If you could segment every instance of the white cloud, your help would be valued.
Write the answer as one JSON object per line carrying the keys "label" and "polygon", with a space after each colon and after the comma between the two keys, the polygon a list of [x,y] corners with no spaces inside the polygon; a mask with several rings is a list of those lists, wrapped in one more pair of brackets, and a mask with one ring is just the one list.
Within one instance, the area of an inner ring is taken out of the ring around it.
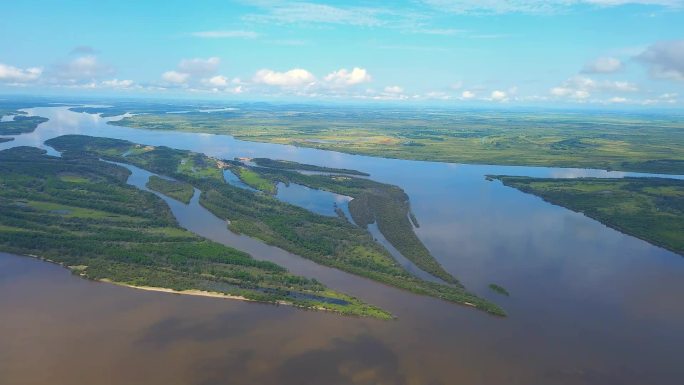
{"label": "white cloud", "polygon": [[222,75],[217,75],[205,80],[204,78],[204,82],[209,85],[216,87],[225,87],[229,85],[229,79],[226,77]]}
{"label": "white cloud", "polygon": [[258,37],[260,35],[257,33],[252,31],[236,30],[215,30],[213,31],[205,31],[193,32],[191,35],[195,37],[204,38],[238,38],[253,39]]}
{"label": "white cloud", "polygon": [[473,92],[469,90],[464,90],[461,94],[461,98],[465,100],[468,100],[472,99],[476,97],[476,94]]}
{"label": "white cloud", "polygon": [[490,97],[493,101],[504,102],[508,100],[508,94],[504,91],[498,90],[494,90],[493,92],[492,90]]}
{"label": "white cloud", "polygon": [[187,82],[191,74],[174,71],[167,71],[162,74],[162,79],[168,82],[178,84],[182,84]]}
{"label": "white cloud", "polygon": [[324,80],[332,85],[343,86],[347,86],[360,84],[370,82],[372,78],[365,68],[354,67],[350,72],[346,69],[341,69],[333,72],[325,76]]}
{"label": "white cloud", "polygon": [[24,69],[0,63],[0,81],[4,82],[19,83],[29,82],[37,80],[42,74],[42,69],[37,67],[32,67]]}
{"label": "white cloud", "polygon": [[611,103],[623,103],[627,102],[627,99],[623,97],[613,97],[608,100]]}
{"label": "white cloud", "polygon": [[657,78],[684,81],[684,40],[675,40],[673,41],[661,41],[649,46],[646,50],[635,58],[648,66],[652,77]]}
{"label": "white cloud", "polygon": [[568,98],[579,100],[587,99],[595,92],[601,93],[614,92],[624,93],[629,92],[634,92],[638,91],[638,87],[634,84],[626,81],[606,81],[598,82],[588,77],[582,76],[575,76],[568,79],[560,85],[550,89],[550,94],[555,97]]}
{"label": "white cloud", "polygon": [[205,59],[201,58],[185,59],[181,60],[177,68],[179,72],[181,72],[196,75],[201,75],[212,74],[216,72],[220,63],[220,59],[216,57],[212,57]]}
{"label": "white cloud", "polygon": [[315,75],[304,69],[296,68],[283,72],[278,72],[268,69],[264,69],[257,71],[253,78],[254,83],[264,84],[272,86],[289,87],[295,87],[314,84],[316,80]]}
{"label": "white cloud", "polygon": [[133,80],[124,80],[113,79],[109,80],[106,80],[101,82],[102,87],[112,88],[123,89],[127,89],[131,88],[135,86],[135,84]]}
{"label": "white cloud", "polygon": [[404,92],[403,88],[395,85],[396,86],[388,86],[384,88],[384,92],[386,93],[393,94],[400,94]]}
{"label": "white cloud", "polygon": [[592,62],[586,64],[582,70],[582,73],[589,74],[605,74],[618,72],[622,69],[623,65],[619,59],[611,57],[601,57]]}
{"label": "white cloud", "polygon": [[83,81],[87,81],[104,76],[113,72],[113,70],[108,66],[100,63],[98,59],[95,55],[87,55],[83,56],[79,56],[68,62],[56,65],[53,72],[56,78],[65,79],[73,83]]}

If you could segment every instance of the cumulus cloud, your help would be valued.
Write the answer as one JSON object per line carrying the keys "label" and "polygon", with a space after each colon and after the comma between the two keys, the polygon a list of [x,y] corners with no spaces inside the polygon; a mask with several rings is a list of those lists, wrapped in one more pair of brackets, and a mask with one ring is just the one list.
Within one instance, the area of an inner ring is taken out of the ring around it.
{"label": "cumulus cloud", "polygon": [[103,87],[119,89],[128,89],[132,88],[136,86],[133,80],[121,80],[114,78],[116,79],[107,80],[100,82]]}
{"label": "cumulus cloud", "polygon": [[65,80],[73,84],[74,83],[91,81],[113,73],[113,69],[107,65],[101,63],[96,55],[86,55],[82,56],[79,56],[67,62],[58,64],[54,68],[52,72],[55,77],[61,79],[61,82]]}
{"label": "cumulus cloud", "polygon": [[253,78],[254,83],[263,84],[271,86],[290,87],[295,87],[314,84],[316,80],[315,76],[307,70],[299,68],[295,68],[284,72],[278,72],[268,69],[264,69],[257,71]]}
{"label": "cumulus cloud", "polygon": [[195,75],[203,75],[212,74],[216,72],[220,64],[220,59],[216,57],[211,57],[206,59],[200,58],[185,59],[181,60],[177,67],[178,71],[188,74]]}
{"label": "cumulus cloud", "polygon": [[598,82],[588,77],[582,76],[575,76],[568,79],[560,85],[550,89],[550,94],[555,97],[564,98],[569,98],[577,100],[582,100],[587,99],[595,92],[601,93],[612,92],[624,93],[629,92],[635,92],[639,90],[635,84],[625,81],[606,81]]}
{"label": "cumulus cloud", "polygon": [[191,35],[195,37],[204,38],[211,38],[215,39],[226,38],[238,38],[253,39],[258,37],[260,35],[257,33],[252,31],[236,30],[215,30],[211,31],[203,31],[193,32]]}
{"label": "cumulus cloud", "polygon": [[472,91],[468,90],[464,90],[461,94],[461,98],[465,100],[469,100],[472,99],[476,97],[476,94]]}
{"label": "cumulus cloud", "polygon": [[214,89],[227,87],[229,82],[227,77],[217,74],[221,60],[217,57],[210,57],[208,58],[194,58],[184,59],[179,62],[175,70],[170,70],[163,73],[161,77],[167,86],[177,87],[181,87],[199,91],[207,87]]}
{"label": "cumulus cloud", "polygon": [[402,87],[398,86],[394,85],[396,86],[388,86],[384,88],[384,92],[386,93],[393,94],[400,94],[404,92],[404,90]]}
{"label": "cumulus cloud", "polygon": [[586,64],[582,70],[582,73],[589,74],[606,74],[618,72],[622,69],[623,65],[619,59],[611,57],[601,57],[591,62]]}
{"label": "cumulus cloud", "polygon": [[372,79],[369,73],[363,68],[355,67],[350,71],[344,68],[333,72],[325,76],[324,80],[332,85],[343,86],[347,86],[360,84],[370,82]]}
{"label": "cumulus cloud", "polygon": [[496,90],[492,91],[490,96],[491,100],[499,102],[504,102],[508,100],[508,94],[504,91],[499,90]]}
{"label": "cumulus cloud", "polygon": [[229,85],[229,79],[226,77],[222,75],[217,75],[205,80],[205,83],[215,87],[225,87]]}
{"label": "cumulus cloud", "polygon": [[186,83],[188,80],[190,76],[189,74],[176,71],[171,70],[173,71],[167,71],[162,74],[162,79],[168,82],[178,84]]}
{"label": "cumulus cloud", "polygon": [[664,41],[658,42],[650,46],[643,52],[636,57],[637,60],[648,66],[651,75],[655,78],[684,81],[684,40],[675,40],[671,41]]}
{"label": "cumulus cloud", "polygon": [[41,68],[35,67],[26,68],[24,69],[0,63],[0,82],[16,83],[20,83],[31,82],[36,80],[40,77],[43,72]]}

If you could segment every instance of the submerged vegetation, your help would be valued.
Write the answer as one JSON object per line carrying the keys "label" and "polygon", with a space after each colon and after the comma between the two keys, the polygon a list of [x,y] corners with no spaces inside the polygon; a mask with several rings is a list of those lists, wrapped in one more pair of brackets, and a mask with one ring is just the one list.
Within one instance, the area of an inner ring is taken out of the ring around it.
{"label": "submerged vegetation", "polygon": [[349,296],[331,291],[315,280],[292,275],[283,268],[270,262],[255,260],[245,253],[199,237],[179,227],[167,205],[154,194],[142,191],[126,184],[129,172],[124,168],[92,158],[75,156],[62,158],[45,156],[44,151],[29,147],[18,147],[0,152],[0,251],[35,256],[58,263],[89,279],[110,281],[131,286],[165,288],[177,291],[197,290],[228,295],[254,301],[289,304],[306,308],[329,310],[345,314],[389,318],[391,314]]}
{"label": "submerged vegetation", "polygon": [[684,256],[684,180],[657,178],[634,178],[612,179],[593,178],[559,179],[502,176],[492,176],[499,179],[507,186],[516,188],[524,192],[536,195],[551,203],[582,213],[608,226],[630,235],[637,237],[680,254]]}
{"label": "submerged vegetation", "polygon": [[506,289],[499,285],[493,283],[489,285],[489,288],[493,291],[499,294],[507,296],[510,296],[509,292]]}
{"label": "submerged vegetation", "polygon": [[[684,142],[684,120],[679,115],[667,116],[648,114],[622,114],[557,112],[489,111],[467,111],[439,110],[348,107],[328,107],[241,105],[237,108],[207,113],[186,106],[187,113],[165,113],[163,106],[150,105],[148,109],[140,105],[127,107],[115,106],[117,114],[129,111],[146,113],[129,117],[111,124],[146,129],[187,131],[231,135],[243,140],[288,144],[366,155],[406,159],[467,163],[593,168],[677,174],[684,174],[684,147],[678,144]],[[96,111],[107,113],[107,108]]]}
{"label": "submerged vegetation", "polygon": [[146,185],[150,189],[161,193],[172,198],[187,204],[191,201],[191,199],[194,194],[194,189],[190,184],[161,178],[157,176],[152,175]]}
{"label": "submerged vegetation", "polygon": [[[223,161],[192,152],[162,147],[146,147],[146,151],[132,151],[142,146],[123,140],[70,135],[48,140],[47,144],[59,150],[65,159],[101,158],[114,161],[128,163],[147,170],[191,185],[202,191],[199,203],[220,218],[231,221],[229,227],[232,231],[245,234],[327,266],[333,267],[416,293],[472,306],[496,315],[505,315],[502,308],[470,293],[446,272],[444,276],[450,284],[441,284],[425,281],[415,277],[402,268],[381,245],[374,241],[366,230],[349,223],[344,218],[323,216],[280,201],[268,194],[256,193],[226,183],[221,172],[223,168],[240,167],[233,161]],[[405,193],[397,187],[357,178],[319,175],[310,175],[309,185],[353,196],[367,194],[395,194],[390,205],[408,205]],[[374,203],[360,210],[357,217],[387,217],[385,228],[389,233],[401,220],[406,221],[411,236],[415,237],[406,210],[395,219],[390,207]],[[280,180],[284,178],[307,185],[303,180],[295,179],[306,175],[281,169],[251,168],[252,172],[267,180]],[[419,241],[409,247],[425,248]]]}

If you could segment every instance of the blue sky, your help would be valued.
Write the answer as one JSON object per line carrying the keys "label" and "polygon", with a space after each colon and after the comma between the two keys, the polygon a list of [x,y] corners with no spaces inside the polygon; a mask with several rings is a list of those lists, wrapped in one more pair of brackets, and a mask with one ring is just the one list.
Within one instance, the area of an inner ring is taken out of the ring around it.
{"label": "blue sky", "polygon": [[22,0],[3,5],[3,17],[0,26],[0,93],[193,97],[237,100],[344,101],[388,101],[460,105],[485,104],[563,106],[575,105],[681,107],[684,99],[684,0],[485,0],[335,1],[303,2],[263,1],[40,1]]}

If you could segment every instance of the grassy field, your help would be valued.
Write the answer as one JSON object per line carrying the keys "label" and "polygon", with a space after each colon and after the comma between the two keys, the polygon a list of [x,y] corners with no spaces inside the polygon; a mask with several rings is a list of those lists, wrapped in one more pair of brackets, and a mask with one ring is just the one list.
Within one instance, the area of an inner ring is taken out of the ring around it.
{"label": "grassy field", "polygon": [[680,254],[684,256],[684,181],[680,180],[659,178],[636,178],[614,179],[587,178],[575,179],[550,179],[503,176],[494,176],[505,184],[531,194],[537,195],[549,202],[584,214],[622,232],[642,239]]}
{"label": "grassy field", "polygon": [[349,296],[331,291],[317,281],[293,275],[274,263],[255,260],[245,253],[199,237],[179,227],[166,204],[156,196],[127,185],[128,170],[93,158],[60,158],[45,156],[43,151],[29,146],[0,151],[0,250],[12,253],[37,256],[63,265],[79,275],[94,280],[105,280],[128,285],[166,288],[178,291],[193,290],[216,292],[262,302],[291,304],[299,307],[328,310],[346,314],[387,319],[392,317],[389,313]]}
{"label": "grassy field", "polygon": [[[146,111],[144,106],[137,105],[134,111],[145,112],[111,124],[158,130],[174,130],[232,135],[244,140],[287,144],[382,157],[464,163],[572,167],[678,174],[684,174],[684,121],[683,115],[540,111],[506,111],[415,109],[309,106],[239,105],[236,110],[200,114],[196,109],[186,113],[169,114],[159,111],[163,107],[155,106]],[[126,106],[117,106],[117,112],[126,111]]]}
{"label": "grassy field", "polygon": [[182,202],[188,204],[194,194],[194,189],[190,184],[161,178],[153,175],[150,178],[146,185],[150,189],[161,193],[172,198]]}
{"label": "grassy field", "polygon": [[[256,193],[226,183],[221,173],[221,166],[235,161],[222,161],[187,151],[158,147],[131,156],[130,151],[140,145],[121,140],[73,135],[68,135],[48,140],[47,144],[62,152],[64,158],[73,158],[91,157],[129,163],[139,167],[192,185],[202,191],[199,203],[220,218],[229,220],[231,231],[245,234],[327,266],[333,267],[409,291],[475,307],[493,314],[502,316],[506,313],[498,306],[469,292],[460,283],[439,284],[422,280],[413,276],[400,266],[382,246],[375,242],[366,230],[348,223],[345,219],[320,215],[299,207],[282,202],[268,194]],[[187,163],[189,159],[194,159],[194,168],[179,167],[180,164]]]}

